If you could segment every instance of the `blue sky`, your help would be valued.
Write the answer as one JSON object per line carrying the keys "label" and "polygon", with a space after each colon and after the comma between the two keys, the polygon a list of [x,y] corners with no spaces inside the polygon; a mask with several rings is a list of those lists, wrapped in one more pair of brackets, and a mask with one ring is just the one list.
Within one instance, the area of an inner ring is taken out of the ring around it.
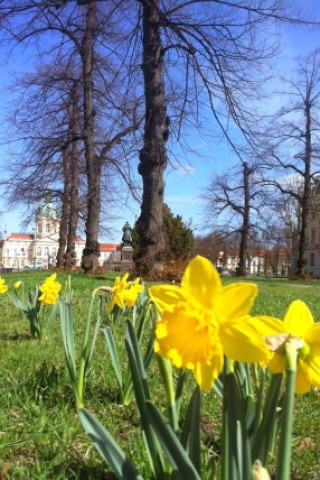
{"label": "blue sky", "polygon": [[[211,139],[206,141],[195,135],[190,141],[195,151],[197,151],[202,155],[189,154],[188,161],[184,159],[183,155],[179,155],[179,165],[175,158],[170,158],[170,164],[166,172],[165,179],[166,183],[165,200],[170,206],[174,213],[181,215],[186,222],[190,220],[197,233],[201,233],[204,228],[205,220],[201,214],[202,206],[199,196],[215,172],[221,172],[227,167],[238,161],[224,142],[215,142]],[[320,44],[320,27],[316,28],[291,26],[281,26],[283,51],[280,57],[274,64],[275,73],[286,75],[293,69],[293,59],[296,55],[307,53]],[[6,92],[12,78],[17,74],[29,71],[32,58],[28,50],[17,52],[5,63],[6,52],[0,53],[0,63],[1,67],[0,82],[1,91]],[[112,225],[114,232],[109,234],[103,241],[120,242],[122,234],[121,230],[123,225],[128,220],[132,225],[139,214],[139,206],[130,200],[130,206],[124,207],[118,215],[118,220]],[[21,231],[22,212],[16,211],[10,211],[10,213],[3,213],[0,225],[0,232],[5,230],[9,233]],[[10,100],[10,94],[0,96],[0,119],[2,126],[2,131],[6,130],[5,118]],[[316,0],[305,0],[304,6],[320,18],[320,3]],[[0,146],[0,161],[3,169],[10,158],[6,153],[7,149]],[[276,109],[278,101],[275,97],[272,107]]]}

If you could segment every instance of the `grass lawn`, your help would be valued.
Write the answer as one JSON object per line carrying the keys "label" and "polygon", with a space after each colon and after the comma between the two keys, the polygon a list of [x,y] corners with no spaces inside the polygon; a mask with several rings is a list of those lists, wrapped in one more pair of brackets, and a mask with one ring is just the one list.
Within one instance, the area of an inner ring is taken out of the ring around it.
{"label": "grass lawn", "polygon": [[[42,344],[30,337],[28,321],[11,305],[7,295],[0,295],[0,301],[0,455],[0,479],[111,479],[115,478],[94,448],[79,422],[74,404],[73,393],[66,368],[58,315]],[[99,334],[85,393],[85,406],[98,417],[137,466],[144,479],[151,478],[139,426],[139,418],[133,401],[129,406],[119,406],[117,388],[104,336]],[[292,470],[292,480],[320,479],[320,391],[314,389],[309,395],[297,396],[295,405],[294,438]],[[301,299],[310,307],[316,322],[320,320],[320,283],[316,281],[302,282],[284,280],[223,278],[224,283],[243,281],[257,282],[259,289],[259,294],[252,311],[253,315],[264,314],[282,318],[291,302],[296,299]],[[91,294],[96,287],[113,283],[115,275],[87,276],[78,273],[72,275],[72,285],[74,290],[73,309],[75,325],[75,338],[78,348],[81,344]],[[203,396],[203,415],[201,425],[203,443],[213,456],[220,455],[220,429],[221,401],[213,391]],[[26,289],[42,282],[50,273],[43,271],[28,271],[3,276],[11,289],[16,280],[22,280]],[[159,386],[157,362],[153,358],[148,370],[148,379],[152,399],[161,409],[164,393]],[[114,327],[114,333],[122,361],[126,362],[123,340],[123,325],[119,321]],[[194,382],[192,375],[187,378],[187,389],[192,390]],[[59,272],[57,278],[64,286],[67,275]]]}

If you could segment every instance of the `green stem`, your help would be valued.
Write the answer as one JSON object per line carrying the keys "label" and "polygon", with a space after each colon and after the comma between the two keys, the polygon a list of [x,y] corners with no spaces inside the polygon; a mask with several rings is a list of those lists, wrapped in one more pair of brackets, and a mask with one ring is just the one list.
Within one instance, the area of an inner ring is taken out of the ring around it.
{"label": "green stem", "polygon": [[228,358],[224,356],[224,361],[223,384],[223,414],[222,437],[222,465],[221,480],[229,480],[229,460],[230,462],[229,454],[229,450],[228,445],[229,447],[228,425],[227,404],[227,396],[226,381],[227,377],[230,373],[230,362]]}
{"label": "green stem", "polygon": [[82,408],[83,406],[84,395],[85,379],[86,373],[88,370],[90,359],[89,349],[88,346],[90,330],[94,299],[96,295],[92,295],[89,308],[84,336],[82,346],[80,363],[78,372],[77,385],[77,391],[76,400],[77,408]]}
{"label": "green stem", "polygon": [[294,406],[294,400],[296,379],[297,361],[297,348],[294,341],[289,340],[285,344],[285,348],[287,364],[287,371],[286,388],[284,397],[282,417],[280,440],[277,467],[276,480],[290,480],[291,460],[291,447],[292,425]]}
{"label": "green stem", "polygon": [[178,425],[177,408],[175,400],[175,392],[173,379],[172,368],[170,360],[161,357],[157,355],[157,358],[160,372],[165,389],[168,405],[169,414],[171,427],[176,432],[178,429]]}

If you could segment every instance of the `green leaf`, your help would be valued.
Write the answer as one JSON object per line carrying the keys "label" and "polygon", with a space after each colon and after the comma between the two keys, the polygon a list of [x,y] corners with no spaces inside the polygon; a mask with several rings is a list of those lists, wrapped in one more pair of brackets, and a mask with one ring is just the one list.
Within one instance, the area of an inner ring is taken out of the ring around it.
{"label": "green leaf", "polygon": [[111,435],[91,412],[83,408],[78,411],[80,421],[84,429],[94,443],[101,456],[106,460],[119,480],[143,480],[143,478],[137,471],[132,463],[127,458],[123,451]]}
{"label": "green leaf", "polygon": [[201,398],[200,390],[198,386],[195,389],[193,394],[189,403],[188,410],[181,439],[181,443],[188,453],[191,460],[196,469],[200,475],[201,470],[200,451],[200,424],[201,418],[200,414]]}
{"label": "green leaf", "polygon": [[171,428],[165,421],[157,409],[151,402],[147,402],[146,406],[149,418],[165,451],[174,470],[173,475],[176,480],[202,480],[191,461],[182,445],[179,441],[176,435]]}
{"label": "green leaf", "polygon": [[250,478],[252,465],[251,456],[251,451],[249,438],[246,426],[246,410],[247,400],[244,396],[243,390],[234,374],[230,373],[225,376],[224,391],[224,411],[227,433],[228,442],[223,441],[223,448],[227,449],[228,467],[228,474],[225,478],[232,480]]}
{"label": "green leaf", "polygon": [[275,437],[275,430],[279,427],[278,418],[276,414],[276,410],[279,403],[279,398],[283,377],[281,373],[276,375],[273,375],[268,389],[264,406],[262,413],[262,418],[255,437],[254,438],[252,444],[252,459],[259,459],[264,466],[267,462],[268,454],[272,449],[272,444]]}
{"label": "green leaf", "polygon": [[57,304],[55,304],[52,308],[46,325],[45,326],[44,335],[47,332],[52,323],[56,316],[57,306]]}
{"label": "green leaf", "polygon": [[59,303],[61,323],[62,336],[66,358],[68,363],[72,369],[76,376],[75,346],[74,348],[74,331],[72,313],[70,304],[65,304],[64,300],[60,300]]}
{"label": "green leaf", "polygon": [[101,329],[103,331],[108,347],[109,353],[111,358],[112,364],[115,374],[117,380],[121,390],[122,390],[123,386],[122,371],[120,362],[116,346],[114,340],[113,335],[109,326],[106,326]]}
{"label": "green leaf", "polygon": [[147,383],[146,373],[144,367],[138,343],[132,323],[128,321],[126,325],[126,346],[132,378],[135,396],[137,407],[139,411],[143,436],[148,453],[150,464],[154,477],[158,480],[163,480],[165,477],[165,467],[161,448],[158,440],[152,427],[146,406],[146,401],[150,399],[149,389]]}

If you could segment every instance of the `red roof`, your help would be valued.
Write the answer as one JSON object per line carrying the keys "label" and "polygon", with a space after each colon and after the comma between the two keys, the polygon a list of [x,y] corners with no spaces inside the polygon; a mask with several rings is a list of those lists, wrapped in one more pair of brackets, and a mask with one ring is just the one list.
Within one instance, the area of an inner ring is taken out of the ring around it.
{"label": "red roof", "polygon": [[100,243],[100,251],[103,252],[111,252],[120,248],[120,244],[110,243]]}
{"label": "red roof", "polygon": [[33,240],[34,238],[34,234],[20,233],[13,233],[6,238],[11,239],[28,240]]}

